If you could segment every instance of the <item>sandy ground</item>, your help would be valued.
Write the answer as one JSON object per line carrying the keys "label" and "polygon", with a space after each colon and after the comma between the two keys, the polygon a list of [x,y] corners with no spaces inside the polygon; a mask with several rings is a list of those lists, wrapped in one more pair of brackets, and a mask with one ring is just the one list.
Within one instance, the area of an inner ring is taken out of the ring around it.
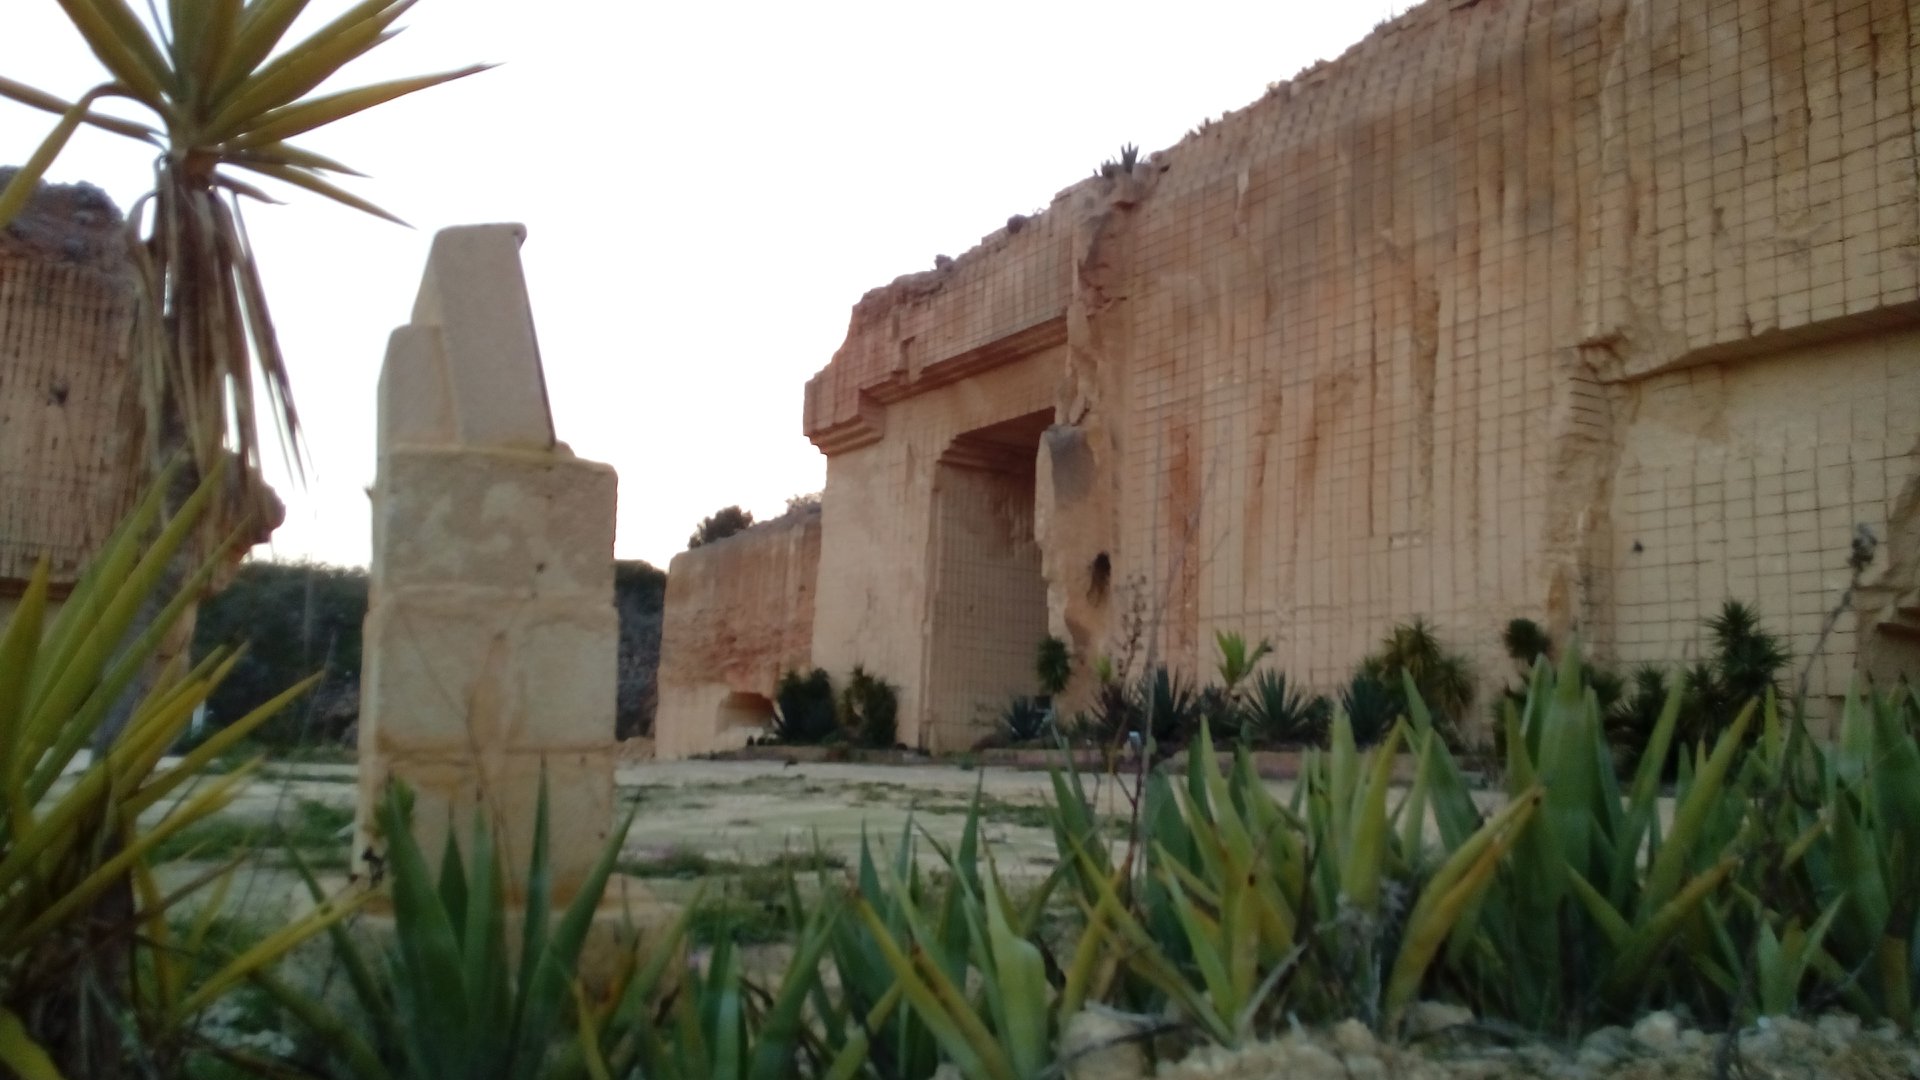
{"label": "sandy ground", "polygon": [[[644,864],[685,850],[747,866],[762,865],[784,853],[809,854],[815,846],[855,866],[864,832],[878,857],[896,851],[909,820],[914,824],[916,854],[923,869],[940,866],[940,857],[926,838],[951,846],[962,834],[967,808],[977,789],[983,802],[983,835],[999,870],[1009,882],[1043,879],[1057,865],[1054,839],[1041,811],[1052,795],[1048,773],[995,766],[964,768],[954,764],[908,766],[875,764],[685,761],[626,763],[616,771],[620,805],[637,809],[622,852],[626,859]],[[355,802],[355,767],[350,764],[269,764],[224,814],[250,823],[288,818],[304,800],[347,809]],[[249,865],[236,885],[250,907],[293,895],[298,882],[288,870]],[[1127,817],[1129,804],[1116,785],[1083,776],[1097,813],[1115,820]],[[663,897],[677,899],[693,894],[697,881],[657,879],[650,886]],[[181,862],[168,868],[163,877],[180,882],[204,867]],[[1269,787],[1283,801],[1291,796],[1291,784],[1270,780]],[[1498,794],[1486,793],[1487,803],[1500,802]]]}
{"label": "sandy ground", "polygon": [[[637,807],[624,847],[624,857],[644,863],[684,849],[746,865],[760,865],[785,852],[810,853],[816,846],[854,866],[864,830],[878,856],[896,850],[907,822],[914,822],[916,853],[924,868],[940,864],[926,835],[951,846],[962,834],[967,808],[978,786],[985,807],[983,833],[1000,870],[1009,879],[1038,879],[1053,870],[1054,840],[1037,812],[1051,796],[1047,773],[1000,768],[963,769],[953,765],[915,767],[822,763],[787,766],[777,762],[652,762],[623,765],[616,775],[621,808]],[[286,819],[306,800],[343,809],[354,806],[356,773],[353,765],[269,764],[222,814],[251,824]],[[235,883],[234,899],[250,910],[280,902],[294,892],[298,880],[287,869],[248,865]],[[1125,814],[1127,803],[1109,784],[1095,799],[1103,813]],[[181,883],[205,868],[197,863],[177,863],[166,868],[162,878]],[[654,889],[667,897],[692,893],[695,882],[656,881]]]}

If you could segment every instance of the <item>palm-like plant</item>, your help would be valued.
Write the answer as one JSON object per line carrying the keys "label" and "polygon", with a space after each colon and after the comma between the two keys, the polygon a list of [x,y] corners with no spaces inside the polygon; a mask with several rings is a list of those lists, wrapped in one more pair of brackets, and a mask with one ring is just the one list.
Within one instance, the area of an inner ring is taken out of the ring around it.
{"label": "palm-like plant", "polygon": [[[257,369],[276,431],[298,467],[299,426],[287,372],[241,212],[241,198],[274,201],[237,174],[245,172],[283,182],[397,223],[396,217],[335,185],[331,177],[358,175],[350,167],[287,141],[399,97],[482,70],[479,66],[330,93],[313,93],[347,65],[398,33],[392,26],[415,0],[361,0],[296,44],[281,43],[310,0],[176,0],[151,7],[146,21],[124,0],[60,0],[71,21],[111,77],[72,102],[0,77],[0,95],[62,115],[54,131],[0,195],[0,224],[14,215],[72,133],[84,122],[156,147],[155,188],[128,216],[138,280],[134,353],[145,409],[147,459],[155,464],[186,448],[202,472],[231,446],[245,466],[209,525],[217,534],[247,511],[261,509],[269,495],[258,477],[260,412],[251,389]],[[90,111],[105,98],[129,99],[153,114],[152,124],[105,116]]]}
{"label": "palm-like plant", "polygon": [[[0,630],[0,952],[0,1073],[34,1076],[121,1076],[126,1041],[136,1038],[149,1061],[173,1060],[206,1006],[304,940],[355,910],[359,900],[320,901],[312,915],[282,929],[195,981],[193,971],[221,902],[232,865],[183,885],[164,887],[153,866],[167,841],[214,816],[243,792],[257,761],[220,777],[208,776],[210,765],[313,684],[311,679],[270,700],[174,762],[166,759],[198,707],[240,660],[232,649],[217,649],[191,668],[177,658],[133,708],[120,740],[109,752],[80,755],[221,559],[216,554],[180,587],[156,596],[164,569],[186,542],[223,482],[216,468],[162,526],[160,489],[153,490],[107,543],[56,614],[48,615],[48,564],[42,560],[15,613]],[[176,935],[170,921],[188,903],[206,900],[189,933]],[[160,610],[148,627],[136,627],[135,614],[154,602]]]}

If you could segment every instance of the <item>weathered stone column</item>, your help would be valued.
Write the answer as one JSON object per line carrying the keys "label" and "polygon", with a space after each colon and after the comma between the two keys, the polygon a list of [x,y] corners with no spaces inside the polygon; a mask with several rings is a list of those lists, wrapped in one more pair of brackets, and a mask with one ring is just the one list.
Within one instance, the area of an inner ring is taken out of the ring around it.
{"label": "weathered stone column", "polygon": [[612,827],[617,625],[612,589],[616,475],[611,466],[577,459],[554,435],[518,251],[526,233],[519,225],[483,225],[447,229],[435,237],[410,323],[392,333],[379,385],[377,478],[373,492],[372,600],[365,627],[356,872],[366,869],[373,809],[391,780],[404,780],[416,793],[414,829],[430,859],[438,859],[450,822],[465,843],[478,810],[504,842],[510,888],[518,895],[527,867],[542,772],[548,778],[552,881],[561,903],[574,893]]}

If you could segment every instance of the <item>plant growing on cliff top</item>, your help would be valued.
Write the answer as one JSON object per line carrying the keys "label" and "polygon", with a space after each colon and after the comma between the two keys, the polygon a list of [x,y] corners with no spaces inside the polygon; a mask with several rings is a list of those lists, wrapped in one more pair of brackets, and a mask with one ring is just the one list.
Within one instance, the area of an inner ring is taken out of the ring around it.
{"label": "plant growing on cliff top", "polygon": [[689,537],[688,546],[690,550],[735,535],[752,527],[755,523],[752,513],[732,504],[703,519]]}
{"label": "plant growing on cliff top", "polygon": [[[74,27],[110,75],[71,104],[45,92],[0,78],[0,95],[62,116],[56,128],[0,195],[0,224],[19,209],[64,143],[83,122],[157,148],[153,195],[129,216],[137,280],[134,357],[142,387],[147,458],[155,470],[183,447],[204,472],[232,445],[243,464],[207,522],[214,538],[246,516],[270,521],[269,494],[258,478],[261,411],[252,393],[256,377],[268,396],[267,410],[298,464],[299,427],[287,371],[241,210],[242,198],[273,201],[237,173],[280,181],[387,220],[399,219],[333,184],[332,177],[358,174],[345,165],[286,141],[403,96],[483,70],[480,66],[317,95],[314,90],[396,33],[391,27],[414,0],[362,0],[294,45],[283,46],[284,36],[307,7],[307,0],[228,0],[145,5],[146,21],[127,0],[61,0]],[[154,115],[152,124],[110,117],[89,111],[105,98],[129,99]]]}

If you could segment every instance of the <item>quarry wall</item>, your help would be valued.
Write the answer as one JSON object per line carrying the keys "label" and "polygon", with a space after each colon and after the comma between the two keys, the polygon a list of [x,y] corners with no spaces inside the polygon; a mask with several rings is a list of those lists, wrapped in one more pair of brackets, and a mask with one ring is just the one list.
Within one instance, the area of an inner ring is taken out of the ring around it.
{"label": "quarry wall", "polygon": [[[1729,598],[1749,600],[1805,659],[1844,587],[1857,525],[1886,542],[1811,676],[1815,699],[1837,694],[1860,662],[1882,677],[1919,664],[1920,521],[1915,479],[1920,439],[1920,19],[1903,0],[1430,0],[1383,26],[1336,61],[1320,64],[1142,162],[1115,162],[956,259],[868,294],[855,308],[846,344],[806,388],[805,429],[829,459],[812,648],[815,661],[841,674],[855,662],[902,685],[902,739],[934,749],[964,748],[1013,688],[1031,693],[1032,591],[1082,664],[1139,640],[1141,655],[1205,672],[1216,629],[1274,640],[1276,665],[1324,689],[1339,683],[1394,622],[1424,616],[1492,682],[1508,670],[1497,637],[1507,619],[1527,615],[1617,661],[1687,659],[1700,653],[1700,620]],[[949,508],[1021,490],[1025,476],[1002,466],[998,487],[952,471],[979,432],[1023,418],[1016,441],[1033,456],[1033,515],[1002,515],[1001,537],[948,543]],[[971,589],[1009,612],[997,640],[954,590]]]}
{"label": "quarry wall", "polygon": [[[86,560],[113,529],[137,492],[136,447],[129,444],[129,410],[139,408],[127,357],[133,308],[133,283],[125,252],[121,214],[103,192],[86,185],[42,185],[17,218],[0,232],[0,620],[25,585],[40,557],[48,557],[54,596],[65,596]],[[13,170],[0,169],[0,186]]]}
{"label": "quarry wall", "polygon": [[669,565],[659,669],[654,752],[661,757],[680,757],[738,747],[769,723],[778,679],[787,671],[810,669],[816,576],[820,555],[821,515],[817,507],[798,511],[680,554]]}

